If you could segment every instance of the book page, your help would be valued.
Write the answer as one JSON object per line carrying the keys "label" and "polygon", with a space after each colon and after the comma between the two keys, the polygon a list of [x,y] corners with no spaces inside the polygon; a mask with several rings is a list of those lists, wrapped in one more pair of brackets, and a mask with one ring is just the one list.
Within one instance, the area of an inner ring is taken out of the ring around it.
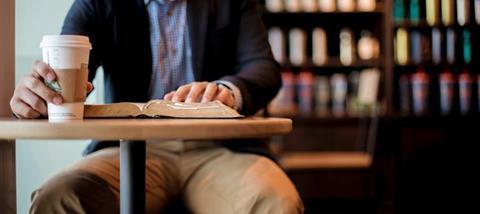
{"label": "book page", "polygon": [[190,103],[176,102],[161,100],[153,100],[149,102],[144,106],[143,113],[148,116],[155,117],[163,117],[186,118],[239,118],[244,117],[236,111],[220,102],[221,101],[215,101],[207,103]]}
{"label": "book page", "polygon": [[103,118],[124,117],[136,117],[142,114],[142,109],[145,104],[141,103],[133,103],[123,102],[121,103],[117,103],[101,105],[85,105],[84,114],[84,118]]}

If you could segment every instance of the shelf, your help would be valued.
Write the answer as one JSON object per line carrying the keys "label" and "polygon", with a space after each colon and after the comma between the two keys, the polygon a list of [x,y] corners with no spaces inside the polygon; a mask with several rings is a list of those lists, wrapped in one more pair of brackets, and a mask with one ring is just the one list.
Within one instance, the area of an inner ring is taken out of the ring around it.
{"label": "shelf", "polygon": [[373,118],[369,117],[347,116],[342,117],[324,116],[326,117],[314,116],[315,115],[309,116],[281,114],[272,114],[272,116],[279,117],[286,117],[292,119],[294,127],[295,126],[358,126],[361,120],[370,120]]}
{"label": "shelf", "polygon": [[439,64],[435,64],[428,62],[424,62],[426,63],[417,64],[409,63],[405,65],[401,65],[395,64],[394,67],[396,69],[404,69],[417,68],[421,67],[427,69],[431,68],[436,69],[443,69],[448,67],[449,68],[452,70],[460,70],[464,68],[473,69],[475,66],[471,64],[467,64],[467,65],[461,63],[447,64],[443,63]]}
{"label": "shelf", "polygon": [[350,65],[343,65],[338,58],[333,59],[329,59],[327,63],[323,65],[319,66],[314,65],[311,62],[304,66],[295,66],[288,64],[282,65],[282,67],[289,69],[296,70],[313,69],[311,70],[333,69],[348,69],[369,68],[374,68],[383,67],[383,64],[382,57],[378,58],[380,59],[368,60],[357,60],[353,63]]}
{"label": "shelf", "polygon": [[360,11],[344,12],[340,11],[326,12],[316,11],[318,12],[289,12],[285,11],[279,12],[270,12],[264,9],[263,15],[268,16],[366,16],[377,15],[381,15],[385,12],[384,8],[384,4],[381,2],[376,2],[376,8],[372,11]]}
{"label": "shelf", "polygon": [[[263,22],[268,26],[306,26],[339,25],[351,24],[353,22],[350,20],[363,20],[362,22],[354,24],[355,26],[359,25],[364,26],[370,26],[380,22],[383,15],[384,14],[382,10],[376,10],[371,12],[342,12],[312,13],[304,12],[292,13],[288,12],[270,13],[266,13],[262,14]],[[332,20],[336,20],[333,23]],[[304,20],[309,20],[307,22]]]}
{"label": "shelf", "polygon": [[439,127],[450,128],[454,129],[464,127],[478,127],[480,124],[480,116],[473,114],[471,115],[455,115],[445,116],[437,115],[415,116],[411,115],[405,116],[397,115],[386,118],[382,118],[385,120],[395,124],[400,127],[406,127],[410,128],[421,127],[428,127],[432,128]]}
{"label": "shelf", "polygon": [[372,163],[372,156],[365,152],[360,152],[352,151],[350,152],[291,152],[285,153],[280,156],[279,161],[280,165],[287,171],[296,170],[306,170],[331,169],[365,169],[370,167]]}
{"label": "shelf", "polygon": [[343,117],[335,117],[331,116],[327,117],[307,117],[297,116],[292,118],[294,126],[318,126],[325,125],[346,126],[358,126],[361,119],[366,120],[372,119],[370,118],[364,117],[366,118],[354,117],[347,116]]}
{"label": "shelf", "polygon": [[[385,116],[383,115],[378,117],[379,120],[392,122],[393,121],[397,123],[406,125],[411,124],[442,124],[444,125],[450,123],[454,124],[457,123],[462,123],[480,125],[480,115],[476,114],[466,115],[450,115],[446,116],[438,115],[426,115],[422,116],[408,115],[402,115],[397,113],[391,116]],[[294,126],[326,126],[324,125],[333,126],[358,126],[362,120],[366,121],[370,121],[374,118],[370,117],[349,116],[341,117],[337,117],[329,116],[325,117],[311,116],[302,116],[282,115],[272,114],[272,116],[279,117],[286,117],[292,119]]]}
{"label": "shelf", "polygon": [[399,22],[395,22],[392,26],[396,29],[400,28],[421,29],[431,29],[433,28],[446,29],[450,28],[455,29],[466,29],[464,28],[471,29],[479,29],[480,27],[478,24],[472,22],[462,26],[457,23],[456,23],[452,25],[445,25],[441,23],[438,23],[434,25],[429,25],[426,21],[422,20],[421,22],[415,23],[409,21]]}
{"label": "shelf", "polygon": [[439,67],[456,66],[454,65],[439,64],[435,64],[424,62],[420,64],[418,64],[408,63],[404,65],[394,64],[394,67],[397,68],[413,68],[422,67],[427,68],[432,67],[436,68]]}
{"label": "shelf", "polygon": [[338,11],[332,12],[266,12],[262,15],[269,17],[270,16],[362,16],[377,15],[381,15],[384,11],[380,9],[375,9],[377,10],[369,11],[363,11],[343,12]]}

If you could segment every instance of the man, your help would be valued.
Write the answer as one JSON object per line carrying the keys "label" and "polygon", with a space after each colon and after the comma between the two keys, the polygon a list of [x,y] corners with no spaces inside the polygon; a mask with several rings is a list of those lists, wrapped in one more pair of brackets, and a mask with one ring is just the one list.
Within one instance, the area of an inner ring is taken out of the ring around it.
{"label": "man", "polygon": [[[89,63],[89,81],[93,79],[99,66],[103,67],[105,74],[106,102],[142,102],[160,98],[183,102],[204,102],[218,100],[246,115],[251,115],[264,108],[277,92],[281,84],[278,66],[273,59],[260,16],[256,0],[76,0],[68,13],[61,34],[88,35],[93,46]],[[159,213],[174,199],[181,197],[188,209],[194,213],[303,213],[303,205],[294,186],[275,163],[259,154],[266,154],[260,142],[244,142],[238,143],[169,141],[147,144],[146,179],[146,209],[148,213]],[[85,158],[57,175],[32,194],[31,213],[117,213],[119,208],[119,155],[118,142],[99,142],[89,145]],[[43,84],[44,80],[50,81],[56,78],[52,69],[44,63],[36,62],[30,75],[26,76],[17,87],[11,101],[12,110],[18,118],[35,118],[47,115],[45,102],[62,103],[62,98]],[[89,92],[93,88],[89,82]]]}

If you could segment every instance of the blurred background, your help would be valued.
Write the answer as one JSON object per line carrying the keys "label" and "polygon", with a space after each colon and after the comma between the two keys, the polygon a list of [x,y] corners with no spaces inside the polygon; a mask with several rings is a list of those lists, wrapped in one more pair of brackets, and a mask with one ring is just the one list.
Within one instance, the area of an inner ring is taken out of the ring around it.
{"label": "blurred background", "polygon": [[475,161],[479,141],[476,132],[479,122],[479,59],[480,1],[475,0],[264,0],[262,11],[274,57],[282,65],[283,87],[277,98],[268,106],[270,115],[291,117],[294,122],[294,131],[286,137],[275,139],[278,159],[296,185],[306,204],[307,213],[440,213],[479,212],[473,205],[474,199],[466,195],[479,187]]}

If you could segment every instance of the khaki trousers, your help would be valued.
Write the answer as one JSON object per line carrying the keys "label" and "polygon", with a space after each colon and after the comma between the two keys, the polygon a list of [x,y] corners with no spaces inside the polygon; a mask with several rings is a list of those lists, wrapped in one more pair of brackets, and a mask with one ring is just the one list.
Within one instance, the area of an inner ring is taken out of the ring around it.
{"label": "khaki trousers", "polygon": [[[252,154],[236,153],[208,142],[193,142],[170,141],[159,143],[147,143],[146,164],[146,213],[161,213],[168,203],[180,197],[191,212],[210,214],[220,213],[224,214],[233,213],[273,213],[277,214],[286,213],[290,214],[303,213],[303,204],[294,186],[282,170],[273,162],[267,158]],[[32,205],[30,209],[30,213],[119,213],[119,148],[108,148],[96,152],[86,157],[49,180],[40,188],[32,193]]]}

